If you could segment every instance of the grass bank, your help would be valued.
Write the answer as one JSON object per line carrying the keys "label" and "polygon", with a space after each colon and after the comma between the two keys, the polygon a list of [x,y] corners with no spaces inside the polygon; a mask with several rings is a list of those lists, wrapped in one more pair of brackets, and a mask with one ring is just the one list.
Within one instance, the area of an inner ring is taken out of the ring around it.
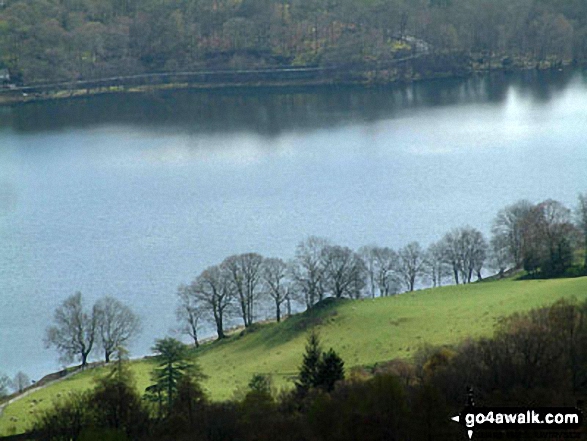
{"label": "grass bank", "polygon": [[[291,387],[293,378],[300,364],[308,329],[318,327],[325,349],[332,347],[343,357],[346,367],[372,365],[395,358],[409,358],[424,344],[435,345],[457,343],[468,337],[491,336],[497,319],[515,312],[548,305],[562,297],[587,298],[587,277],[568,279],[514,281],[510,279],[476,284],[428,289],[395,297],[336,302],[309,313],[299,314],[283,322],[256,326],[251,330],[223,341],[206,345],[193,351],[194,357],[209,377],[204,384],[212,399],[223,400],[232,397],[236,389],[245,386],[254,373],[271,374],[277,387]],[[95,376],[105,372],[104,368],[96,368],[76,375],[31,394],[6,407],[0,421],[0,435],[22,432],[28,428],[36,412],[72,391],[90,387]],[[153,363],[145,359],[132,363],[139,389],[144,390],[148,383]]]}

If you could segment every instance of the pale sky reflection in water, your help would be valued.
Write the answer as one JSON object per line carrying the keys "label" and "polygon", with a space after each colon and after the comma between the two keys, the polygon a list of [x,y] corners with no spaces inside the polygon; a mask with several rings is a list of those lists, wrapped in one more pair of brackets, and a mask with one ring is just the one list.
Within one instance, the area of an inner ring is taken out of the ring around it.
{"label": "pale sky reflection in water", "polygon": [[130,304],[144,319],[144,332],[131,349],[134,356],[146,354],[156,337],[163,337],[174,325],[175,292],[179,284],[189,282],[205,268],[232,254],[251,251],[287,258],[292,257],[297,243],[309,235],[323,236],[353,248],[372,242],[397,248],[415,239],[426,246],[452,228],[468,224],[487,232],[498,209],[523,197],[535,202],[551,197],[573,206],[578,193],[587,191],[587,88],[581,75],[541,79],[516,77],[485,83],[481,80],[437,82],[393,89],[235,95],[175,93],[168,97],[108,97],[88,102],[51,103],[17,107],[0,112],[0,363],[0,370],[12,376],[21,369],[34,378],[60,367],[55,352],[43,349],[42,339],[55,307],[74,291],[82,291],[88,303],[103,295],[113,295]]}

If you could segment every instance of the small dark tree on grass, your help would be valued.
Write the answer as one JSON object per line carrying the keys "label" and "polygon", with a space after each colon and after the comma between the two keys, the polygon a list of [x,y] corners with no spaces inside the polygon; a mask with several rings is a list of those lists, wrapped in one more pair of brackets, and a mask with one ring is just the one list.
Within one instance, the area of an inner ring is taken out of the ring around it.
{"label": "small dark tree on grass", "polygon": [[298,392],[303,395],[309,390],[313,388],[320,388],[328,392],[332,391],[336,382],[344,379],[344,362],[331,347],[327,352],[322,352],[318,334],[314,330],[309,335],[305,353],[296,384]]}
{"label": "small dark tree on grass", "polygon": [[153,373],[153,379],[155,384],[147,388],[147,392],[155,395],[159,403],[160,413],[162,409],[163,401],[166,400],[167,410],[170,411],[177,394],[178,386],[183,379],[187,377],[191,377],[195,379],[200,379],[203,377],[198,366],[188,360],[189,356],[188,349],[186,345],[175,339],[168,337],[167,338],[156,340],[156,344],[152,349],[156,354],[155,358],[158,362],[158,366]]}
{"label": "small dark tree on grass", "polygon": [[304,393],[316,386],[318,377],[318,369],[320,362],[322,352],[318,335],[314,330],[309,335],[305,349],[306,350],[303,356],[303,361],[298,376],[296,387],[300,393]]}
{"label": "small dark tree on grass", "polygon": [[270,375],[254,374],[248,384],[249,390],[251,392],[262,394],[267,394],[265,395],[271,396],[272,390],[272,379]]}
{"label": "small dark tree on grass", "polygon": [[331,347],[327,352],[323,353],[320,361],[318,367],[316,387],[322,388],[328,392],[333,391],[336,382],[344,379],[344,362]]}

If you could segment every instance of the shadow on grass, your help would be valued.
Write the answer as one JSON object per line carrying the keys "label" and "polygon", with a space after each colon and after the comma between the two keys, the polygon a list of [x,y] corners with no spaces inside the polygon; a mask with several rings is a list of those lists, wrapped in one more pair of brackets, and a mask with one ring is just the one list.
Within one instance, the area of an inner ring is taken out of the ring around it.
{"label": "shadow on grass", "polygon": [[329,319],[338,315],[337,307],[351,300],[343,299],[327,298],[317,304],[310,310],[295,314],[286,318],[279,323],[275,322],[269,323],[255,323],[239,332],[226,337],[226,338],[201,345],[199,348],[193,348],[192,353],[196,356],[202,355],[209,351],[242,339],[245,337],[251,338],[249,345],[239,345],[238,351],[246,352],[250,350],[250,345],[261,345],[266,349],[271,349],[284,344],[304,334],[309,330],[324,323]]}

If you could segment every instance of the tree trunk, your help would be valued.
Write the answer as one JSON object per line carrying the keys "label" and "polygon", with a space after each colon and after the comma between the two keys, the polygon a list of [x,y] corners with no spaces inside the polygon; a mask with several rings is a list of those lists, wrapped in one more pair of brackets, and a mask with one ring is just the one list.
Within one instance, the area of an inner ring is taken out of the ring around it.
{"label": "tree trunk", "polygon": [[194,340],[194,344],[197,349],[199,347],[199,343],[197,333],[197,321],[195,326],[193,322],[191,327],[192,329],[192,336]]}
{"label": "tree trunk", "polygon": [[169,410],[170,412],[173,400],[172,394],[173,392],[173,368],[172,363],[168,363],[167,369],[168,373],[168,398],[168,412]]}
{"label": "tree trunk", "polygon": [[159,410],[158,408],[159,414],[159,419],[161,419],[163,415],[163,398],[161,392],[162,391],[158,388],[157,392],[158,398]]}
{"label": "tree trunk", "polygon": [[280,309],[280,303],[276,298],[276,320],[279,324],[281,318]]}
{"label": "tree trunk", "polygon": [[247,298],[247,318],[248,324],[249,326],[253,324],[254,320],[253,321],[254,313],[254,303],[253,299],[252,294]]}
{"label": "tree trunk", "polygon": [[240,303],[242,315],[242,317],[244,324],[245,328],[248,327],[248,323],[247,316],[248,316],[247,311],[247,305],[245,300],[241,300]]}
{"label": "tree trunk", "polygon": [[216,314],[215,318],[217,330],[218,339],[222,339],[226,337],[225,336],[223,329],[223,322],[222,317],[220,314]]}

